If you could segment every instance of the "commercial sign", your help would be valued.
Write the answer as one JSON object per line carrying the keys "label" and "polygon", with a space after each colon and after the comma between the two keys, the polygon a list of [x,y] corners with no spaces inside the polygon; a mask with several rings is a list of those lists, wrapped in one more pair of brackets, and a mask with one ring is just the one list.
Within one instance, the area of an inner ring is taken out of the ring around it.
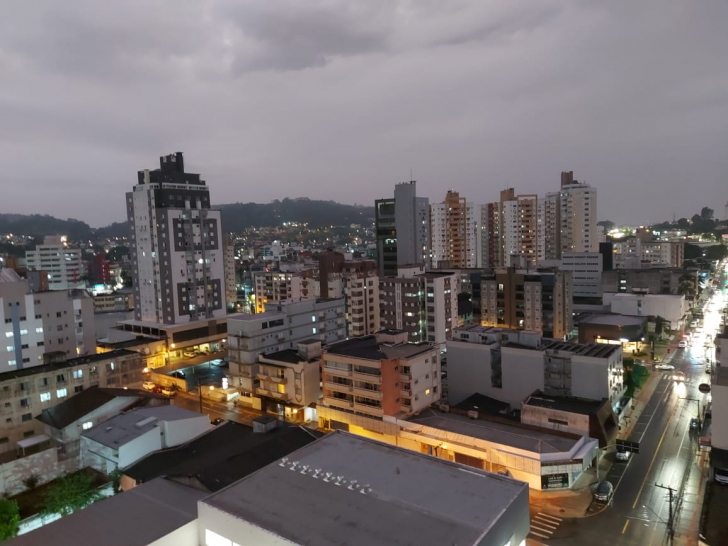
{"label": "commercial sign", "polygon": [[710,385],[706,383],[703,383],[698,386],[698,390],[702,393],[708,393],[711,391],[711,387]]}
{"label": "commercial sign", "polygon": [[542,489],[564,489],[569,487],[569,473],[557,473],[559,474],[542,475]]}

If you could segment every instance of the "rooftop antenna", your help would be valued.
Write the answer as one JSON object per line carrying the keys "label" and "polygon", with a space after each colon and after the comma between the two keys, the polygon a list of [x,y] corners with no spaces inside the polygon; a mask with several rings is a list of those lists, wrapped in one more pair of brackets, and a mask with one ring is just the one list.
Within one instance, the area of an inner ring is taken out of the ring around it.
{"label": "rooftop antenna", "polygon": [[410,181],[414,181],[413,174],[413,170],[411,166],[410,171]]}

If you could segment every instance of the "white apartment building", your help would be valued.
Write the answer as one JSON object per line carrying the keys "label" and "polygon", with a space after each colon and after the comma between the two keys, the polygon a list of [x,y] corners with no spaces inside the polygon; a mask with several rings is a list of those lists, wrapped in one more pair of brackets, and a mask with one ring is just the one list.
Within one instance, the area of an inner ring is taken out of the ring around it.
{"label": "white apartment building", "polygon": [[572,292],[574,297],[591,298],[600,298],[603,292],[602,285],[603,255],[599,253],[586,252],[586,253],[563,253],[561,260],[545,260],[540,263],[545,267],[556,267],[563,271],[567,271],[571,272],[572,284]]}
{"label": "white apartment building", "polygon": [[449,191],[444,202],[430,204],[430,262],[433,267],[446,267],[469,268],[476,267],[479,253],[479,219],[480,207],[468,202],[455,191]]}
{"label": "white apartment building", "polygon": [[379,277],[361,273],[359,274],[342,274],[343,294],[345,298],[346,310],[347,337],[355,337],[376,333],[380,328],[380,308]]}
{"label": "white apartment building", "polygon": [[66,358],[96,353],[93,299],[84,291],[77,290],[63,291],[30,292],[27,280],[21,279],[12,269],[2,269],[0,273],[0,336],[4,342],[0,347],[0,372],[32,367],[43,364],[46,353],[63,354]]}
{"label": "white apartment building", "polygon": [[131,227],[131,257],[135,296],[135,321],[140,322],[170,325],[223,318],[226,314],[224,259],[220,212],[211,209],[209,190],[199,174],[185,173],[182,152],[160,157],[160,169],[139,171],[137,185],[126,196],[127,214]]}
{"label": "white apartment building", "polygon": [[46,236],[42,245],[38,245],[35,250],[26,252],[26,264],[28,271],[45,271],[48,275],[48,289],[53,290],[84,289],[86,283],[80,279],[84,276],[84,270],[81,250],[68,248],[64,236]]}
{"label": "white apartment building", "polygon": [[681,329],[690,306],[683,295],[636,293],[604,293],[604,303],[609,305],[612,313],[631,316],[659,316],[670,322],[673,329]]}
{"label": "white apartment building", "polygon": [[300,273],[273,271],[254,272],[254,290],[257,314],[265,311],[267,305],[275,305],[286,302],[317,298],[317,280],[313,274],[304,275]]}
{"label": "white apartment building", "polygon": [[384,416],[406,415],[418,412],[439,400],[441,393],[440,379],[441,371],[438,346],[431,343],[407,343],[407,332],[384,330],[374,335],[350,339],[325,347],[321,359],[323,399],[317,413],[323,428],[331,428],[331,423],[324,422],[330,418],[324,408],[329,407],[336,411],[351,416],[351,423],[355,424],[357,416],[380,419]]}
{"label": "white apartment building", "polygon": [[516,406],[538,389],[546,395],[569,396],[591,400],[608,399],[616,410],[625,391],[623,380],[622,349],[617,345],[593,344],[578,344],[527,336],[515,341],[498,339],[497,335],[480,337],[472,341],[463,335],[470,332],[457,330],[457,338],[447,343],[448,363],[448,385],[451,404],[456,404],[476,392]]}
{"label": "white apartment building", "polygon": [[258,384],[256,376],[259,368],[258,356],[297,348],[297,344],[305,340],[315,339],[327,344],[346,339],[345,308],[344,299],[324,300],[310,300],[297,302],[283,303],[263,313],[231,315],[227,321],[230,386],[239,390],[242,396],[241,401],[246,404],[246,398],[252,397]]}
{"label": "white apartment building", "polygon": [[681,267],[684,260],[684,243],[675,241],[647,240],[643,237],[637,236],[624,240],[612,242],[614,267],[618,269],[631,269],[665,267]]}
{"label": "white apartment building", "polygon": [[225,298],[228,306],[233,307],[237,300],[236,271],[235,249],[234,240],[229,236],[223,240],[224,264]]}

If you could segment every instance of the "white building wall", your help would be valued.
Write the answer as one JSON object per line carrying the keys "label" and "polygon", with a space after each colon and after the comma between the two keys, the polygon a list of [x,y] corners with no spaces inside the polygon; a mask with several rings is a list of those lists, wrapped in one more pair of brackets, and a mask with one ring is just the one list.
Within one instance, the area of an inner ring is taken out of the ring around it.
{"label": "white building wall", "polygon": [[200,416],[185,419],[170,421],[160,421],[162,437],[162,447],[165,448],[177,446],[185,443],[193,439],[210,430],[212,426],[208,415],[198,415]]}
{"label": "white building wall", "polygon": [[712,398],[711,407],[713,417],[711,427],[711,443],[712,447],[725,450],[728,450],[728,386],[722,385],[718,383],[713,383],[711,393]]}
{"label": "white building wall", "polygon": [[634,316],[660,316],[671,322],[675,328],[688,311],[684,295],[653,294],[638,294],[618,293],[610,295],[610,309],[612,313]]}
{"label": "white building wall", "polygon": [[447,344],[448,404],[456,405],[476,392],[488,396],[494,397],[492,392],[502,392],[502,389],[492,386],[491,349],[498,344],[487,345],[453,340],[449,340]]}
{"label": "white building wall", "polygon": [[162,448],[162,435],[159,427],[157,425],[143,434],[119,447],[118,452],[118,467],[123,469],[138,461],[147,455]]}
{"label": "white building wall", "polygon": [[[217,546],[219,544],[225,544],[218,537],[229,540],[231,545],[233,541],[240,546],[252,545],[261,546],[295,546],[296,543],[292,542],[259,527],[255,526],[240,518],[235,517],[219,509],[210,506],[201,501],[198,504],[198,544],[203,545]],[[218,536],[208,536],[210,531]]]}
{"label": "white building wall", "polygon": [[498,393],[491,390],[493,398],[513,404],[518,404],[535,391],[544,389],[544,352],[537,350],[531,350],[512,347],[503,347],[501,351],[502,359],[502,381],[503,387]]}
{"label": "white building wall", "polygon": [[441,394],[439,386],[440,366],[438,359],[438,352],[436,348],[431,351],[417,356],[407,361],[402,360],[401,363],[410,366],[410,372],[412,376],[410,383],[412,394],[411,403],[413,412],[419,411],[428,407],[439,399]]}
{"label": "white building wall", "polygon": [[28,270],[47,271],[49,276],[49,290],[65,290],[77,288],[84,288],[84,282],[80,280],[84,273],[81,249],[66,248],[60,237],[46,237],[43,245],[38,245],[36,250],[26,252],[26,265]]}
{"label": "white building wall", "polygon": [[573,296],[578,297],[602,297],[602,255],[597,252],[595,253],[563,253],[560,268],[565,271],[572,271],[572,286]]}

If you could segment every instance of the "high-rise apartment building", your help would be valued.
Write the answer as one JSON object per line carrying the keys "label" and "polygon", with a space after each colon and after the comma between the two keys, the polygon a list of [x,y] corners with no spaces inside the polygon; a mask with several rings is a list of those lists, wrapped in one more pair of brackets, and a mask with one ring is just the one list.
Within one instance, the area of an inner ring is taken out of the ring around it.
{"label": "high-rise apartment building", "polygon": [[395,185],[394,199],[383,199],[375,201],[375,220],[379,270],[381,276],[395,276],[398,266],[428,263],[430,236],[429,205],[428,199],[416,196],[416,180]]}
{"label": "high-rise apartment building", "polygon": [[236,275],[235,245],[232,237],[228,236],[223,241],[224,263],[225,298],[228,306],[233,308],[237,300]]}
{"label": "high-rise apartment building", "polygon": [[254,272],[254,288],[256,312],[263,313],[269,305],[274,306],[286,302],[316,298],[316,277],[311,270],[299,272],[266,271]]}
{"label": "high-rise apartment building", "polygon": [[35,250],[26,252],[27,271],[45,271],[48,276],[48,289],[53,290],[65,290],[77,288],[81,289],[85,288],[85,283],[81,279],[84,275],[84,269],[80,249],[69,249],[64,236],[46,236],[42,245],[38,245]]}
{"label": "high-rise apartment building", "polygon": [[534,271],[519,270],[511,266],[510,268],[496,268],[493,272],[483,274],[480,279],[481,325],[539,332],[545,337],[564,339],[570,334],[573,328],[572,308],[573,310],[571,272],[545,269]]}
{"label": "high-rise apartment building", "polygon": [[415,342],[425,341],[437,343],[443,343],[451,337],[452,330],[457,324],[457,274],[453,272],[423,272],[421,268],[402,269],[398,278],[385,278],[380,280],[381,328],[399,330],[407,332],[410,341]]}
{"label": "high-rise apartment building", "polygon": [[480,210],[481,222],[481,252],[483,257],[480,261],[480,267],[509,267],[514,257],[518,259],[518,263],[522,262],[533,268],[537,265],[539,257],[538,247],[539,243],[539,198],[533,194],[517,195],[512,187],[500,192],[500,201],[481,206]]}
{"label": "high-rise apartment building", "polygon": [[185,173],[182,152],[160,157],[160,168],[156,170],[144,170],[138,172],[138,184],[127,195],[127,213],[131,228],[131,256],[136,306],[134,320],[170,325],[225,317],[226,312],[224,264],[220,212],[211,209],[209,189],[199,174]]}
{"label": "high-rise apartment building", "polygon": [[83,290],[31,292],[28,281],[20,278],[13,269],[0,269],[0,336],[5,343],[0,348],[0,372],[28,368],[44,364],[49,358],[67,358],[96,353],[93,299]]}
{"label": "high-rise apartment building", "polygon": [[597,190],[585,183],[581,183],[574,179],[573,171],[561,172],[561,186],[560,191],[547,194],[543,204],[540,208],[541,222],[543,227],[541,236],[543,240],[539,245],[543,250],[543,260],[561,259],[562,253],[575,253],[598,252],[599,236],[597,228]]}
{"label": "high-rise apartment building", "polygon": [[444,202],[430,205],[430,235],[431,239],[430,250],[430,263],[435,267],[467,268],[476,266],[478,251],[477,245],[478,237],[478,216],[474,205],[469,203],[454,190],[448,191]]}

